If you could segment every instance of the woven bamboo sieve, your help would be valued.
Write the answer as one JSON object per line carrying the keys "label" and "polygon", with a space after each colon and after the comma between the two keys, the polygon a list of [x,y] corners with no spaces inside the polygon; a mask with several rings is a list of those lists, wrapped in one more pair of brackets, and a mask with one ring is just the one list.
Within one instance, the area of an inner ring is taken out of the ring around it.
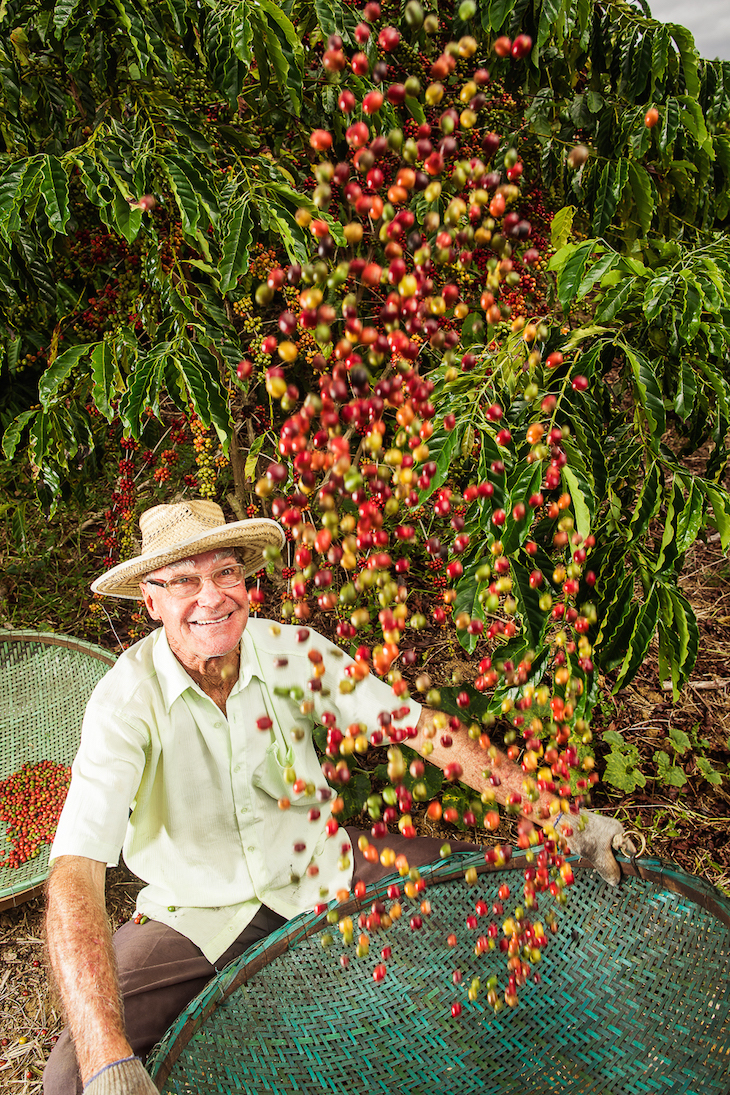
{"label": "woven bamboo sieve", "polygon": [[[471,1095],[728,1095],[730,1084],[730,901],[707,883],[659,860],[622,861],[623,878],[619,889],[609,888],[591,868],[574,860],[575,876],[566,907],[554,906],[559,924],[539,966],[543,983],[524,986],[518,1005],[495,1014],[482,993],[474,1004],[466,1000],[473,976],[506,978],[506,956],[496,951],[474,956],[475,932],[464,926],[478,899],[494,900],[497,884],[514,876],[514,889],[521,890],[521,877],[486,869],[481,855],[460,856],[422,870],[433,911],[418,932],[410,930],[408,909],[385,933],[372,933],[369,958],[357,959],[351,945],[349,969],[340,968],[340,935],[327,950],[320,943],[326,920],[311,913],[301,916],[256,945],[218,975],[188,1007],[147,1061],[151,1074],[165,1095],[246,1092],[250,1095],[321,1095],[325,1092]],[[393,948],[384,982],[376,984],[371,976],[385,942]],[[466,886],[463,871],[474,864],[481,872],[476,886]],[[397,877],[392,876],[366,896],[364,908]],[[538,913],[542,919],[555,902],[542,896]],[[451,1003],[458,999],[464,1004],[461,1016],[452,1019]],[[455,949],[445,946],[446,935],[453,930],[459,939]],[[452,970],[459,967],[463,983],[452,985]],[[525,868],[525,859],[514,861],[513,869]]]}
{"label": "woven bamboo sieve", "polygon": [[[27,763],[34,764],[46,759],[61,764],[70,765],[78,748],[84,710],[93,688],[116,660],[113,654],[95,645],[61,635],[28,631],[0,631],[0,779],[4,779]],[[0,867],[0,910],[19,904],[38,893],[47,877],[50,846],[44,846],[36,857],[17,868]],[[5,837],[6,825],[0,821],[0,842]]]}

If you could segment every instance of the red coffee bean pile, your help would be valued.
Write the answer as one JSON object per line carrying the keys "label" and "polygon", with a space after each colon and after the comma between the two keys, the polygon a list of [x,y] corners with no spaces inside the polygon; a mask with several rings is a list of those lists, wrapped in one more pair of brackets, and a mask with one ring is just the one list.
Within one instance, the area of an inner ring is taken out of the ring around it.
{"label": "red coffee bean pile", "polygon": [[7,824],[6,839],[7,844],[4,853],[0,851],[0,867],[16,868],[38,855],[42,845],[50,843],[53,839],[70,781],[71,771],[69,767],[45,759],[34,765],[27,763],[18,771],[0,781],[0,819]]}

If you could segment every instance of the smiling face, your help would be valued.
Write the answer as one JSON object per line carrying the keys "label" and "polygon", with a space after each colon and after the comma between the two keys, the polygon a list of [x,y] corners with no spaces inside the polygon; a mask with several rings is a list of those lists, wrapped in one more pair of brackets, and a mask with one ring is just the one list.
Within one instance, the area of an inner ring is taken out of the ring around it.
{"label": "smiling face", "polygon": [[[163,588],[144,582],[141,587],[146,606],[152,618],[161,621],[172,651],[186,669],[201,672],[210,660],[235,655],[248,619],[249,599],[244,583],[223,590],[208,579],[197,594],[191,597],[175,597]],[[225,551],[210,551],[161,568],[148,576],[162,583],[187,572],[206,578],[228,563],[235,564],[237,560],[233,554]]]}

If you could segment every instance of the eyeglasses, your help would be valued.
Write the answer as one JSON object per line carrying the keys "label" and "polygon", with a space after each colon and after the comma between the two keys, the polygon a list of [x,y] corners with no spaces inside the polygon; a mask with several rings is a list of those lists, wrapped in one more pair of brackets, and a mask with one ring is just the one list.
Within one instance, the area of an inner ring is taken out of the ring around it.
{"label": "eyeglasses", "polygon": [[202,588],[206,578],[210,578],[217,587],[223,589],[235,587],[242,583],[245,577],[245,569],[243,565],[237,564],[231,564],[217,569],[206,577],[196,574],[180,574],[165,582],[149,578],[145,582],[165,589],[171,596],[179,598],[191,597],[197,595]]}

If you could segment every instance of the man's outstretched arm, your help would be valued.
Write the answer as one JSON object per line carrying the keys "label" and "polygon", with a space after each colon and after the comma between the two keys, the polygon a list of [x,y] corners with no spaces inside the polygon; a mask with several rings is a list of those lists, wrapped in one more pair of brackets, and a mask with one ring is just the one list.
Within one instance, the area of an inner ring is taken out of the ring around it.
{"label": "man's outstretched arm", "polygon": [[[511,799],[520,812],[542,828],[555,821],[557,831],[565,837],[572,851],[588,859],[607,882],[615,886],[620,879],[620,868],[614,854],[617,849],[628,855],[635,853],[635,848],[617,820],[582,809],[579,815],[561,813],[560,800],[553,794],[543,791],[535,802],[529,803],[523,787],[525,777],[521,768],[497,750],[493,755],[484,751],[479,743],[470,738],[464,725],[452,735],[452,745],[445,747],[440,742],[441,735],[450,731],[436,729],[434,723],[436,712],[424,706],[417,725],[418,736],[407,743],[424,756],[424,743],[430,742],[433,750],[427,753],[427,759],[443,769],[456,763],[462,769],[457,778],[479,792],[491,789],[497,802],[504,805]],[[490,784],[482,774],[487,767],[495,778]]]}
{"label": "man's outstretched arm", "polygon": [[[135,1055],[126,1037],[111,932],[106,910],[104,885],[106,868],[104,863],[78,856],[61,856],[55,863],[48,882],[48,900],[46,925],[49,956],[73,1039],[82,1080],[86,1085],[102,1070],[103,1084],[94,1081],[93,1090],[106,1090],[113,1071],[105,1068]],[[144,1086],[144,1070],[139,1062],[133,1062],[133,1071],[141,1070]],[[122,1090],[149,1090],[132,1084]],[[147,1076],[150,1090],[156,1090]]]}
{"label": "man's outstretched arm", "polygon": [[[559,814],[559,800],[552,794],[543,791],[536,802],[529,804],[523,787],[526,778],[521,768],[499,751],[490,754],[483,749],[478,740],[470,739],[465,725],[453,733],[448,729],[436,729],[434,722],[438,713],[423,706],[417,726],[418,736],[406,743],[442,769],[446,769],[448,765],[458,764],[461,769],[460,780],[480,793],[490,789],[498,803],[506,806],[510,795],[519,796],[519,811],[527,814],[531,806],[530,818],[536,825],[545,826],[550,818],[550,808],[552,803],[553,816]],[[452,745],[442,746],[440,738],[447,733],[452,739]],[[495,778],[493,783],[488,782],[483,775],[484,769],[489,769]],[[426,742],[430,742],[433,751],[426,754],[423,749]]]}

